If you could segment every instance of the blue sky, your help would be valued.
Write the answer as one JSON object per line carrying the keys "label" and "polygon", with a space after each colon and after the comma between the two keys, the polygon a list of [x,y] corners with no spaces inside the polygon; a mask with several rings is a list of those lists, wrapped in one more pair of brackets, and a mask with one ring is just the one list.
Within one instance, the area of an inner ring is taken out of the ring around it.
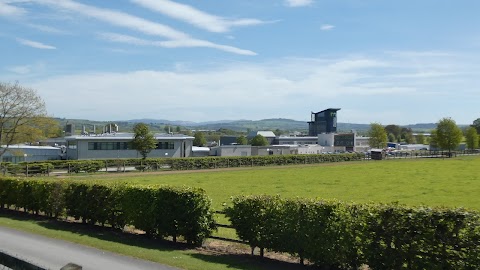
{"label": "blue sky", "polygon": [[45,101],[50,115],[57,117],[110,121],[143,118],[196,121],[281,118],[309,121],[310,112],[332,107],[343,109],[338,114],[340,122],[399,124],[435,122],[444,117],[450,117],[460,124],[469,124],[480,117],[480,0],[416,0],[391,1],[379,0],[240,0],[221,1],[217,0],[190,1],[184,0],[0,0],[0,82],[16,82],[34,88]]}

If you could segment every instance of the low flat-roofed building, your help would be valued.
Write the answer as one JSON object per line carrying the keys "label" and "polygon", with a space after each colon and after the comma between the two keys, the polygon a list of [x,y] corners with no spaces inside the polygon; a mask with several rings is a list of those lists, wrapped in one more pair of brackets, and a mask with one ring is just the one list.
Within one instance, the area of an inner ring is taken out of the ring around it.
{"label": "low flat-roofed building", "polygon": [[252,146],[250,145],[221,145],[223,146],[212,147],[210,150],[210,155],[213,156],[251,156],[252,154]]}
{"label": "low flat-roofed building", "polygon": [[210,147],[204,147],[192,146],[192,157],[205,157],[210,155]]}
{"label": "low flat-roofed building", "polygon": [[314,145],[318,143],[318,137],[316,136],[280,136],[275,139],[275,143],[279,145]]}
{"label": "low flat-roofed building", "polygon": [[[131,143],[134,137],[133,133],[107,133],[95,136],[71,136],[65,137],[67,144],[67,159],[103,159],[126,158],[140,158],[141,156],[138,151],[132,148]],[[147,156],[151,158],[170,157],[190,157],[192,154],[192,149],[194,137],[181,134],[153,134],[158,143],[156,149],[153,149]]]}
{"label": "low flat-roofed building", "polygon": [[2,162],[10,162],[14,163],[27,162],[41,161],[52,160],[61,160],[65,153],[65,148],[56,147],[48,146],[36,146],[20,144],[16,145],[10,145],[2,156]]}

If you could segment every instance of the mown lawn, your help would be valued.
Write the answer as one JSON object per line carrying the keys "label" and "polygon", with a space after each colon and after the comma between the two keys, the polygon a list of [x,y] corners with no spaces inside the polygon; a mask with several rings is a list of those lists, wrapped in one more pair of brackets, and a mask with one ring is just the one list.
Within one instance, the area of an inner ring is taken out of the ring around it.
{"label": "mown lawn", "polygon": [[[209,171],[149,173],[119,173],[50,177],[49,180],[63,178],[78,181],[88,181],[95,180],[105,182],[115,181],[151,185],[161,184],[193,186],[203,188],[211,198],[216,209],[221,210],[224,204],[229,204],[231,196],[257,194],[278,194],[284,197],[299,197],[341,200],[359,202],[397,202],[410,205],[418,205],[463,207],[480,211],[480,157],[462,157],[451,159],[415,159],[376,161],[368,161],[301,166],[248,168]],[[169,244],[107,231],[40,219],[29,220],[29,218],[0,214],[0,225],[44,235],[144,259],[164,263],[186,269],[297,269],[297,265],[268,261],[260,261],[248,256],[236,255],[214,254],[193,249],[187,249]],[[216,235],[232,238],[236,236],[233,230],[222,228]],[[219,217],[220,223],[226,219]]]}
{"label": "mown lawn", "polygon": [[193,186],[203,188],[212,199],[214,208],[218,210],[222,209],[224,204],[229,204],[231,196],[241,195],[262,194],[280,195],[284,197],[299,197],[329,199],[338,199],[343,201],[366,202],[397,202],[410,205],[419,205],[461,207],[480,210],[480,157],[474,156],[449,159],[411,159],[322,164],[318,165],[248,168],[226,170],[164,173],[153,174],[147,173],[143,174],[123,173],[83,176],[73,176],[64,178],[79,180],[122,181],[145,185],[160,184]]}

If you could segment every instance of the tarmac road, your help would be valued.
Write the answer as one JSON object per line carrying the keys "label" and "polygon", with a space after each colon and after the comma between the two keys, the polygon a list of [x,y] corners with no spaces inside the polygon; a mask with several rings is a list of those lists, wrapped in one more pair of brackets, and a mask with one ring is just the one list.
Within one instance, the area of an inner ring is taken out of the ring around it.
{"label": "tarmac road", "polygon": [[148,270],[152,269],[161,270],[179,270],[175,268],[147,261],[137,259],[72,243],[61,240],[49,238],[12,229],[0,226],[0,251],[11,256],[13,256],[43,268],[58,270],[69,263],[73,263],[82,266],[84,270],[110,269],[123,270]]}

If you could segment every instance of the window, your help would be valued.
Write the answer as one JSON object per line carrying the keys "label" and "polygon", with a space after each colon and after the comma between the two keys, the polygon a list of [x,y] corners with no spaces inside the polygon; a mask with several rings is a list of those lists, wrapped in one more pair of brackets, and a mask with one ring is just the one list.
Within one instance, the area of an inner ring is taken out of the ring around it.
{"label": "window", "polygon": [[77,149],[77,142],[75,141],[68,141],[67,144],[68,144],[68,148],[71,149]]}
{"label": "window", "polygon": [[130,149],[130,145],[129,142],[89,142],[88,145],[88,150],[128,150]]}
{"label": "window", "polygon": [[174,149],[174,142],[158,142],[156,149]]}

